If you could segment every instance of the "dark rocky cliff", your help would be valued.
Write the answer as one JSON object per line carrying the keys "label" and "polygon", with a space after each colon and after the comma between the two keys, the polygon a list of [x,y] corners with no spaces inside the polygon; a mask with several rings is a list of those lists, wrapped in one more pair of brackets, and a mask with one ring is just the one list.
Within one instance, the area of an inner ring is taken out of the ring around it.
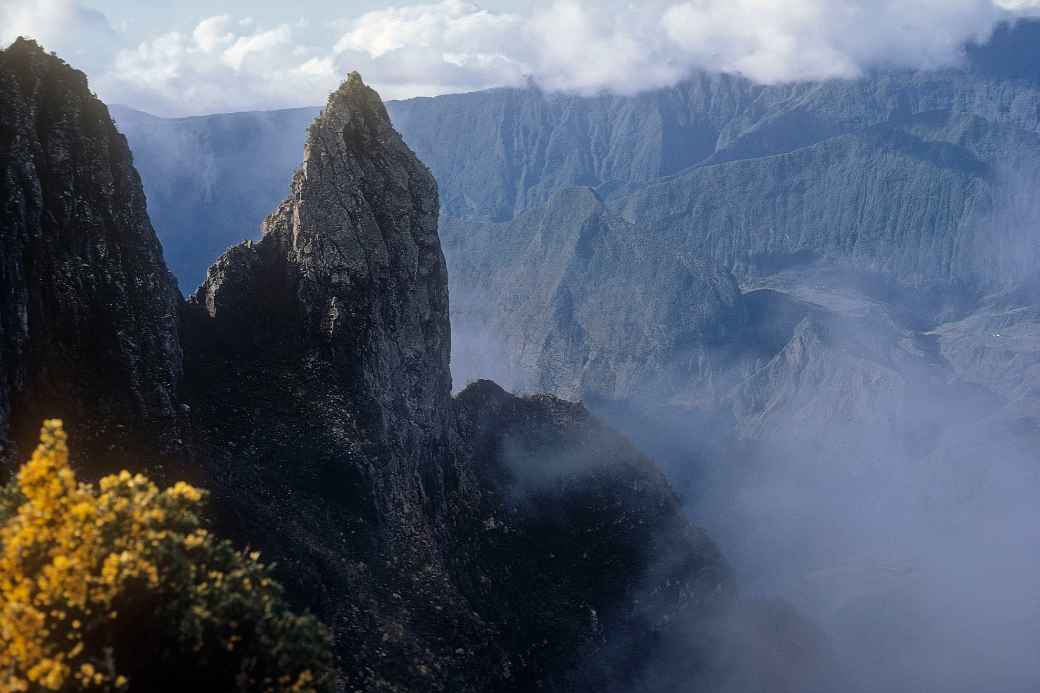
{"label": "dark rocky cliff", "polygon": [[143,449],[177,457],[179,438],[177,390],[182,370],[177,309],[181,300],[148,217],[144,195],[125,138],[116,131],[106,107],[89,93],[85,76],[39,49],[32,41],[19,40],[0,55],[0,241],[0,456],[7,462],[29,451],[43,417],[63,417],[84,456],[124,464]]}
{"label": "dark rocky cliff", "polygon": [[135,464],[155,474],[173,444],[178,477],[188,477],[212,489],[218,528],[273,560],[296,602],[314,610],[334,629],[341,685],[346,690],[398,691],[665,690],[652,666],[664,652],[682,664],[682,680],[714,681],[734,670],[719,641],[733,591],[728,569],[712,542],[686,522],[667,483],[652,463],[578,406],[547,397],[517,398],[484,381],[452,400],[446,270],[437,233],[438,199],[433,178],[392,129],[380,98],[354,75],[336,92],[309,131],[303,162],[286,201],[266,221],[262,239],[233,248],[214,264],[199,292],[184,305],[165,267],[128,150],[81,75],[29,42],[20,42],[0,56],[3,190],[7,210],[2,229],[3,405],[0,422],[15,440],[45,416],[68,417],[84,461]]}
{"label": "dark rocky cliff", "polygon": [[[579,668],[620,639],[651,633],[663,617],[704,619],[722,605],[729,586],[723,566],[711,544],[685,527],[667,485],[650,464],[579,408],[549,399],[519,400],[489,384],[477,385],[451,404],[447,278],[436,229],[438,208],[435,182],[394,131],[378,96],[352,74],[311,128],[303,165],[295,176],[290,198],[265,222],[263,239],[233,249],[216,263],[189,305],[186,324],[188,385],[196,430],[204,441],[210,478],[232,531],[279,559],[285,578],[335,627],[347,685],[371,690],[526,690],[543,685],[576,685],[593,674]],[[657,619],[632,604],[637,585],[655,585]],[[608,659],[589,670],[616,679],[615,662]],[[657,568],[667,556],[678,567]]]}

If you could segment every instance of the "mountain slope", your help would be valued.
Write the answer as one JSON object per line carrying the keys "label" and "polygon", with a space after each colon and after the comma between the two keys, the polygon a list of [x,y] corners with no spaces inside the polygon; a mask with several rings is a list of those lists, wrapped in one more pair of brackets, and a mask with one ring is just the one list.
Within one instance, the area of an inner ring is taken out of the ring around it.
{"label": "mountain slope", "polygon": [[591,189],[569,189],[557,194],[546,208],[527,211],[510,224],[481,224],[444,219],[445,252],[451,257],[451,286],[457,377],[479,377],[481,368],[492,367],[511,385],[526,391],[546,390],[574,400],[589,396],[611,399],[646,396],[655,397],[670,384],[683,393],[710,384],[711,376],[734,356],[726,351],[744,348],[733,343],[746,326],[747,318],[734,277],[683,253],[663,252],[643,239],[641,229],[609,212],[601,199]]}
{"label": "mountain slope", "polygon": [[116,131],[104,105],[88,94],[85,75],[45,54],[31,41],[19,40],[0,54],[0,193],[3,251],[0,255],[0,459],[8,463],[31,450],[42,418],[62,417],[88,459],[100,459],[102,449],[113,464],[131,464],[136,453],[158,446],[164,454],[179,456],[178,387],[182,368],[177,311],[181,300],[146,212],[145,199],[125,138]]}
{"label": "mountain slope", "polygon": [[[0,235],[5,272],[0,278],[5,326],[30,315],[29,331],[3,330],[5,401],[0,424],[30,426],[39,415],[69,415],[91,464],[127,462],[121,436],[134,434],[136,466],[161,474],[168,435],[179,435],[173,478],[189,478],[210,488],[218,529],[273,560],[295,603],[314,609],[335,632],[341,687],[377,691],[667,690],[652,669],[664,658],[682,664],[683,681],[725,679],[733,670],[724,626],[734,593],[729,572],[714,544],[687,523],[667,482],[651,462],[580,407],[547,397],[517,398],[484,381],[452,400],[447,282],[437,231],[438,204],[434,179],[393,130],[379,97],[353,74],[333,96],[308,132],[303,165],[293,180],[290,197],[267,220],[262,239],[234,247],[213,265],[202,288],[184,305],[163,263],[125,145],[81,76],[32,43],[20,42],[3,54],[4,134],[1,162],[13,210]],[[57,373],[70,401],[90,415],[49,407],[60,400],[30,398],[22,383],[44,388]],[[36,145],[60,164],[47,168],[22,152]],[[76,203],[75,223],[53,225],[70,199]],[[54,189],[76,196],[31,194]],[[122,350],[96,350],[112,341]]]}

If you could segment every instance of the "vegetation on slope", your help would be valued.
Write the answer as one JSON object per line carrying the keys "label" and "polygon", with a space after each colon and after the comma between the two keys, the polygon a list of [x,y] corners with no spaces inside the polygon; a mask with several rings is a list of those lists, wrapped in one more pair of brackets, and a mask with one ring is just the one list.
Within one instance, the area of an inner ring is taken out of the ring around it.
{"label": "vegetation on slope", "polygon": [[59,420],[45,422],[38,448],[3,495],[3,523],[0,538],[0,691],[87,690],[184,691],[198,685],[201,690],[242,691],[332,691],[330,637],[315,618],[290,612],[275,581],[257,553],[245,554],[213,536],[202,524],[203,492],[182,482],[162,491],[145,477],[124,472],[101,479],[97,485],[79,482],[69,464],[65,433]]}

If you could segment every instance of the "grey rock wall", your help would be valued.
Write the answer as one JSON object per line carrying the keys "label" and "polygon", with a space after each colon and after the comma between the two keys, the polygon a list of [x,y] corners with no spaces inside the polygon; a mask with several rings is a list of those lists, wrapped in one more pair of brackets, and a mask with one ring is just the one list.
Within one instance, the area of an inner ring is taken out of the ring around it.
{"label": "grey rock wall", "polygon": [[142,464],[134,458],[144,450],[177,456],[180,443],[178,388],[182,369],[178,319],[180,297],[147,214],[144,194],[125,139],[115,128],[105,106],[89,93],[84,75],[46,53],[32,41],[19,40],[0,54],[0,242],[0,457],[9,462],[32,451],[43,418],[63,418],[85,454],[104,451],[112,464]]}

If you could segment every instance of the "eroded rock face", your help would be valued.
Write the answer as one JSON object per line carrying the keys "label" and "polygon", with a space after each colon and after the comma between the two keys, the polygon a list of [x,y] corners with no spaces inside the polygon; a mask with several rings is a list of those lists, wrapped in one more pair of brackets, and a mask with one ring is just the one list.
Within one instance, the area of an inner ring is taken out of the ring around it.
{"label": "eroded rock face", "polygon": [[19,42],[0,56],[2,198],[6,204],[0,279],[3,338],[0,419],[16,442],[28,442],[44,416],[66,417],[83,465],[130,464],[160,476],[166,454],[185,462],[175,472],[210,488],[218,527],[274,562],[297,603],[315,610],[334,630],[343,689],[374,691],[626,690],[647,684],[659,641],[683,650],[684,672],[706,681],[717,674],[718,630],[733,592],[729,572],[712,542],[687,524],[667,483],[651,462],[577,406],[548,397],[518,398],[485,381],[452,400],[447,276],[437,231],[438,201],[434,179],[393,130],[379,96],[351,74],[310,129],[303,164],[293,179],[290,196],[266,221],[262,239],[232,248],[212,266],[201,289],[183,305],[154,236],[126,144],[80,74],[28,42]]}
{"label": "eroded rock face", "polygon": [[[627,443],[595,422],[582,407],[547,398],[519,400],[490,383],[478,384],[452,403],[446,270],[437,233],[438,200],[434,180],[391,127],[379,97],[355,74],[335,93],[310,131],[303,164],[293,180],[290,198],[265,222],[263,239],[234,248],[214,265],[186,311],[187,381],[208,484],[214,490],[225,527],[276,561],[294,594],[334,626],[346,689],[458,691],[560,689],[640,675],[648,653],[615,654],[625,643],[641,642],[672,621],[706,623],[721,613],[731,591],[727,570],[712,543],[687,525],[661,475]],[[711,641],[706,638],[695,660],[707,676]]]}
{"label": "eroded rock face", "polygon": [[545,391],[576,400],[589,397],[611,399],[658,397],[663,390],[675,394],[713,385],[709,378],[732,358],[732,345],[748,320],[734,276],[681,252],[646,243],[640,229],[608,210],[600,196],[590,188],[571,188],[558,193],[544,210],[528,211],[509,223],[475,223],[444,219],[446,249],[451,265],[457,377],[462,381],[489,371],[513,388],[532,392]]}
{"label": "eroded rock face", "polygon": [[268,357],[305,352],[337,371],[334,383],[347,388],[360,432],[368,440],[419,460],[429,455],[434,442],[446,429],[450,396],[450,329],[447,313],[447,278],[437,232],[438,203],[435,181],[391,127],[381,100],[355,73],[331,98],[321,117],[311,127],[303,163],[293,180],[291,195],[265,222],[263,238],[258,243],[239,246],[219,260],[191,301],[209,318],[198,329],[213,332],[216,346],[250,358],[256,350]]}
{"label": "eroded rock face", "polygon": [[153,454],[179,455],[178,385],[182,368],[178,321],[179,291],[164,263],[161,247],[147,216],[145,200],[125,138],[117,132],[105,106],[88,91],[85,76],[44,51],[33,42],[20,39],[0,54],[0,243],[0,458],[9,461],[30,451],[43,418],[63,417],[84,459],[105,459],[112,465],[133,463],[137,453],[147,450]]}

